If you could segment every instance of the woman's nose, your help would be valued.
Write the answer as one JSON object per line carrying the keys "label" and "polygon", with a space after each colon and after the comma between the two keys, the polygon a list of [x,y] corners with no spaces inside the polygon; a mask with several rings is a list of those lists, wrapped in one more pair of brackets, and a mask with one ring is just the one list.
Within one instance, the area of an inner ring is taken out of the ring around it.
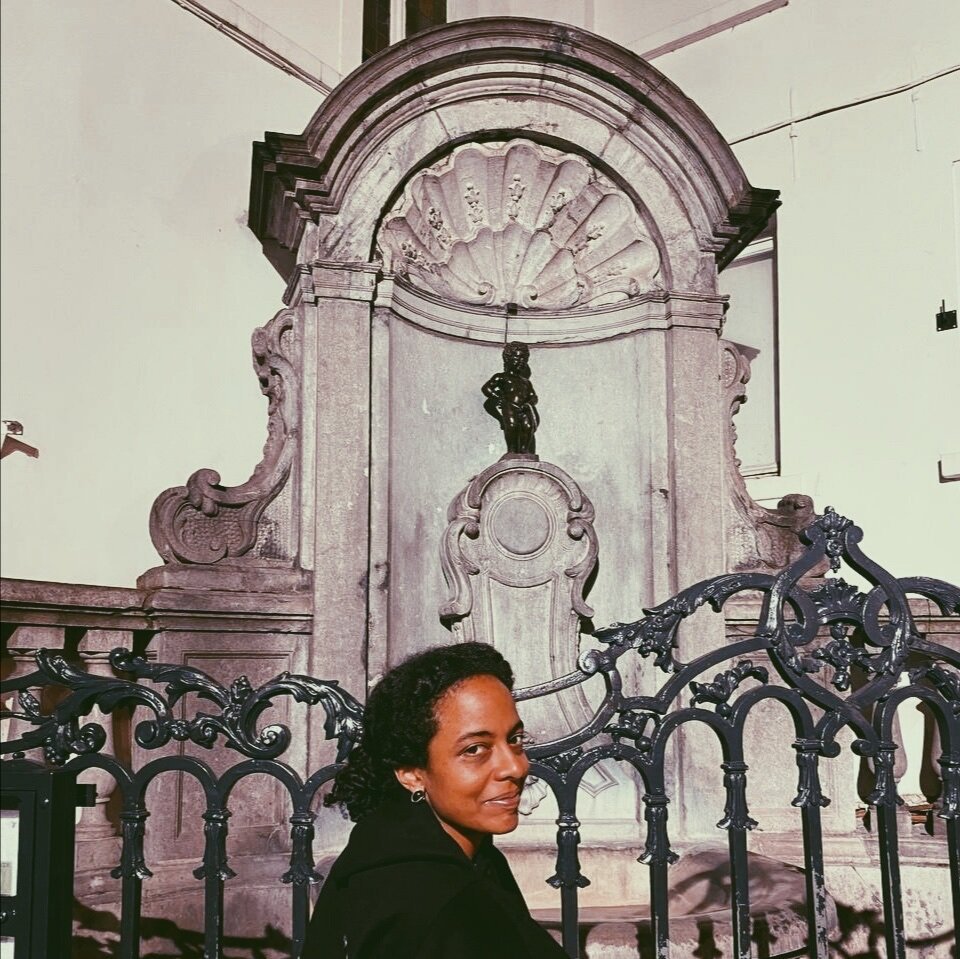
{"label": "woman's nose", "polygon": [[524,751],[511,744],[504,744],[501,753],[501,759],[498,770],[500,778],[507,779],[524,779],[529,772],[529,761]]}

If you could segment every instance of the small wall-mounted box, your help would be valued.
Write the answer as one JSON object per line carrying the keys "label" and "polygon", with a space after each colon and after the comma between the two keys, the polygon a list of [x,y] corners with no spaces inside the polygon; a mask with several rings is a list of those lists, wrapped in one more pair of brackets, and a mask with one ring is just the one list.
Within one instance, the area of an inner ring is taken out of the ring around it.
{"label": "small wall-mounted box", "polygon": [[956,329],[958,325],[957,318],[957,310],[946,311],[945,306],[945,301],[942,301],[940,309],[936,315],[936,328],[938,332],[949,330]]}

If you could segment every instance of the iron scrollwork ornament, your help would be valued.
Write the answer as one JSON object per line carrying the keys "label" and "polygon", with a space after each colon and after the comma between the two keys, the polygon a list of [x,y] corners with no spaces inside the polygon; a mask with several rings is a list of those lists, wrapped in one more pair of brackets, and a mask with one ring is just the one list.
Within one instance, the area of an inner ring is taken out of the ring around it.
{"label": "iron scrollwork ornament", "polygon": [[565,776],[583,756],[583,750],[578,747],[568,751],[548,756],[538,760],[561,775],[561,777]]}
{"label": "iron scrollwork ornament", "polygon": [[645,811],[644,815],[647,826],[647,832],[644,851],[638,858],[638,862],[649,865],[675,864],[679,859],[679,855],[672,850],[667,831],[667,808],[670,800],[662,793],[652,793],[644,796]]}
{"label": "iron scrollwork ornament", "polygon": [[[141,748],[156,749],[175,739],[211,749],[222,735],[227,746],[252,759],[274,759],[286,750],[292,737],[288,727],[274,723],[257,730],[259,718],[278,696],[290,696],[297,702],[323,706],[326,716],[324,728],[327,738],[337,740],[337,763],[345,760],[362,730],[362,706],[334,681],[324,681],[284,672],[255,690],[244,675],[225,687],[200,670],[182,665],[153,663],[121,647],[110,652],[110,663],[117,671],[131,673],[136,678],[164,684],[165,696],[143,683],[91,674],[68,663],[63,656],[43,649],[36,652],[37,672],[17,681],[20,711],[4,710],[3,716],[18,719],[35,727],[18,739],[1,744],[4,752],[21,751],[41,746],[48,762],[61,766],[72,756],[99,752],[107,741],[106,730],[98,723],[80,724],[80,719],[96,707],[109,713],[119,706],[147,706],[154,718],[139,720],[133,733]],[[218,714],[199,712],[191,718],[176,718],[173,707],[189,692],[221,708]],[[69,692],[48,714],[42,711],[40,700],[29,691],[26,684],[36,687],[57,686]]]}
{"label": "iron scrollwork ornament", "polygon": [[290,818],[291,826],[291,853],[289,863],[290,868],[281,876],[282,883],[300,886],[319,883],[323,877],[316,871],[312,850],[315,829],[314,824],[315,815],[308,810],[296,813]]}
{"label": "iron scrollwork ornament", "polygon": [[800,808],[815,807],[827,807],[832,800],[822,794],[818,767],[820,748],[820,740],[811,740],[801,739],[794,743],[794,747],[797,752],[798,778],[798,791],[796,796],[792,801],[792,805]]}
{"label": "iron scrollwork ornament", "polygon": [[835,572],[839,570],[845,550],[844,533],[853,526],[852,521],[836,512],[834,508],[827,506],[823,515],[815,525],[822,531],[825,551],[830,563],[831,569]]}
{"label": "iron scrollwork ornament", "polygon": [[933,688],[937,690],[949,705],[953,714],[960,717],[960,673],[936,664],[927,664],[909,671],[909,676],[911,683],[916,683],[926,678]]}
{"label": "iron scrollwork ornament", "polygon": [[832,640],[813,652],[814,658],[834,668],[835,672],[832,681],[835,688],[842,692],[849,688],[851,681],[851,671],[853,667],[859,667],[868,675],[874,670],[873,657],[861,647],[855,645],[847,638],[848,628],[841,624],[833,624],[830,629]]}
{"label": "iron scrollwork ornament", "polygon": [[[21,711],[3,710],[3,718],[15,718],[36,728],[24,733],[22,739],[2,743],[2,752],[23,751],[40,746],[48,763],[62,766],[71,756],[98,753],[108,740],[104,728],[94,721],[80,726],[80,720],[96,707],[108,714],[121,705],[142,705],[153,711],[160,723],[169,719],[168,703],[153,690],[136,683],[89,673],[68,662],[63,655],[41,648],[35,655],[37,672],[18,681],[18,701]],[[68,693],[47,713],[43,712],[40,700],[29,691],[26,684],[39,688],[50,686],[66,689]]]}
{"label": "iron scrollwork ornament", "polygon": [[161,719],[144,721],[137,725],[135,735],[138,743],[145,748],[157,748],[171,740],[190,741],[209,750],[222,734],[227,746],[251,758],[272,759],[282,754],[289,745],[291,736],[289,727],[273,723],[257,731],[258,719],[277,696],[288,695],[298,702],[311,705],[322,704],[326,712],[325,733],[328,739],[337,738],[337,762],[343,761],[359,737],[362,724],[362,707],[334,681],[325,681],[284,672],[255,690],[245,676],[240,676],[226,688],[201,670],[184,666],[152,663],[121,648],[110,653],[113,668],[164,684],[170,708],[189,692],[221,707],[219,716],[200,712],[190,720],[172,719],[169,709]]}
{"label": "iron scrollwork ornament", "polygon": [[727,798],[723,817],[717,824],[718,828],[741,831],[746,830],[751,830],[758,825],[757,821],[750,817],[746,797],[746,780],[747,764],[741,761],[730,761],[721,764],[724,774],[724,782]]}
{"label": "iron scrollwork ornament", "polygon": [[594,631],[595,638],[620,653],[630,648],[635,649],[644,658],[654,654],[654,665],[665,672],[675,672],[683,667],[673,656],[678,644],[677,635],[681,623],[706,604],[718,612],[730,597],[741,591],[770,585],[772,579],[768,574],[752,573],[735,573],[702,582],[681,592],[664,603],[649,609],[643,608],[644,618],[630,623],[615,623]]}
{"label": "iron scrollwork ornament", "polygon": [[755,665],[749,660],[741,660],[732,668],[716,675],[712,683],[701,683],[694,681],[690,683],[690,688],[693,693],[692,704],[706,702],[715,703],[718,715],[728,719],[732,711],[729,701],[732,694],[737,690],[744,679],[751,677],[764,684],[768,682],[769,674],[766,667]]}
{"label": "iron scrollwork ornament", "polygon": [[[873,760],[877,780],[868,802],[883,808],[879,827],[893,830],[897,795],[893,722],[904,699],[918,698],[935,713],[942,735],[940,817],[955,838],[960,809],[960,655],[933,630],[924,635],[915,621],[908,596],[921,596],[937,606],[945,618],[960,613],[960,587],[924,577],[896,579],[858,549],[863,531],[831,509],[805,530],[806,551],[780,573],[738,572],[703,581],[646,610],[638,621],[608,626],[592,634],[600,648],[583,648],[572,672],[514,693],[521,704],[593,682],[592,715],[584,724],[529,750],[533,772],[554,795],[559,809],[556,870],[549,880],[569,905],[588,881],[581,873],[578,852],[581,836],[576,801],[586,773],[599,762],[614,760],[631,766],[644,785],[646,839],[641,857],[665,897],[665,867],[678,858],[669,843],[665,765],[674,754],[669,740],[687,720],[707,724],[722,742],[725,807],[717,827],[731,831],[730,846],[745,850],[745,832],[758,825],[748,810],[744,730],[756,704],[775,699],[792,713],[796,726],[797,805],[813,836],[820,836],[818,817],[830,801],[821,789],[819,760],[840,755],[839,734],[845,727],[854,734],[853,753]],[[292,887],[303,924],[308,914],[307,888],[320,880],[312,854],[316,792],[331,779],[362,733],[361,705],[335,683],[284,673],[255,689],[243,675],[226,685],[189,666],[155,663],[120,648],[110,655],[111,666],[132,679],[88,674],[50,651],[36,653],[37,672],[4,681],[3,692],[17,705],[2,716],[17,719],[16,736],[1,745],[4,753],[42,749],[51,763],[91,766],[108,738],[99,723],[80,723],[94,708],[139,707],[149,714],[133,727],[137,742],[148,750],[172,741],[188,741],[207,749],[222,743],[253,760],[232,768],[234,777],[265,772],[284,782],[291,799],[289,868],[281,878]],[[257,725],[278,695],[324,708],[326,738],[336,741],[336,760],[303,781],[278,758],[290,744],[290,730],[281,724]],[[204,859],[196,873],[214,892],[232,873],[226,860],[229,787],[195,756],[154,759],[153,769],[181,769],[189,759],[207,788]],[[680,625],[707,606],[719,614],[731,596],[760,593],[761,611],[752,629],[738,622],[723,643],[684,663],[677,656]],[[121,862],[113,874],[133,886],[150,875],[143,856],[144,829],[149,814],[131,776],[123,793]],[[871,585],[864,593],[835,576],[811,586],[811,573],[828,562],[835,572],[844,561]],[[621,670],[620,659],[633,651],[654,659],[654,671],[641,668],[644,695],[628,692],[638,664]],[[175,714],[189,694],[215,707],[191,716]],[[564,914],[564,940],[576,941],[576,920]],[[46,687],[59,687],[61,699],[47,693]],[[126,776],[122,762],[110,760]]]}
{"label": "iron scrollwork ornament", "polygon": [[[645,753],[651,749],[653,742],[652,736],[661,725],[661,717],[655,713],[635,710],[623,710],[616,721],[605,726],[603,731],[609,734],[614,743],[618,743],[624,739],[632,741],[638,750]],[[651,728],[649,735],[647,728],[649,724]]]}
{"label": "iron scrollwork ornament", "polygon": [[579,829],[581,824],[575,816],[568,814],[562,814],[557,821],[558,826],[557,841],[558,854],[556,864],[556,872],[546,882],[554,888],[563,889],[583,888],[590,885],[590,880],[582,875],[577,850],[581,840]]}

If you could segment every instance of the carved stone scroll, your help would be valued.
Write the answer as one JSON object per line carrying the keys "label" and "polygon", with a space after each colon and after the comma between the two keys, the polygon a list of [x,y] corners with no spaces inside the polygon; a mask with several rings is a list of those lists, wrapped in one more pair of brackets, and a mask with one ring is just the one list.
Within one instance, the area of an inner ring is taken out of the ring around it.
{"label": "carved stone scroll", "polygon": [[467,144],[415,176],[385,219],[378,236],[385,267],[421,291],[455,302],[491,306],[515,303],[522,307],[555,310],[618,303],[659,288],[660,252],[631,199],[579,157],[559,152],[523,139],[500,144]]}
{"label": "carved stone scroll", "polygon": [[154,502],[150,517],[150,536],[165,563],[214,564],[227,559],[235,560],[249,553],[257,542],[258,523],[266,508],[282,490],[289,476],[298,445],[299,389],[297,373],[298,345],[294,310],[282,310],[266,326],[256,329],[252,336],[253,363],[262,391],[268,398],[268,434],[261,461],[246,482],[236,487],[220,486],[220,476],[214,469],[201,469],[190,476],[186,485],[165,490]]}
{"label": "carved stone scroll", "polygon": [[[815,521],[816,515],[812,498],[804,494],[792,493],[781,498],[775,511],[762,506],[754,501],[747,490],[735,449],[737,434],[734,418],[747,396],[746,386],[750,378],[750,361],[731,341],[721,340],[721,382],[730,412],[729,441],[726,453],[728,487],[733,513],[728,524],[728,568],[734,571],[779,571],[792,563],[806,548],[799,534]],[[823,563],[811,571],[809,577],[822,576],[828,564]]]}

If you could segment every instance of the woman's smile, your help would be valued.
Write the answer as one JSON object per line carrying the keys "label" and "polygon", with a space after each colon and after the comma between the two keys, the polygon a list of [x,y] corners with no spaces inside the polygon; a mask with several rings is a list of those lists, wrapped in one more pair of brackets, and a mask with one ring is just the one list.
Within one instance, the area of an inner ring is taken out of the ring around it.
{"label": "woman's smile", "polygon": [[520,791],[513,791],[511,793],[485,800],[485,802],[502,806],[507,809],[514,810],[518,808],[520,800]]}

